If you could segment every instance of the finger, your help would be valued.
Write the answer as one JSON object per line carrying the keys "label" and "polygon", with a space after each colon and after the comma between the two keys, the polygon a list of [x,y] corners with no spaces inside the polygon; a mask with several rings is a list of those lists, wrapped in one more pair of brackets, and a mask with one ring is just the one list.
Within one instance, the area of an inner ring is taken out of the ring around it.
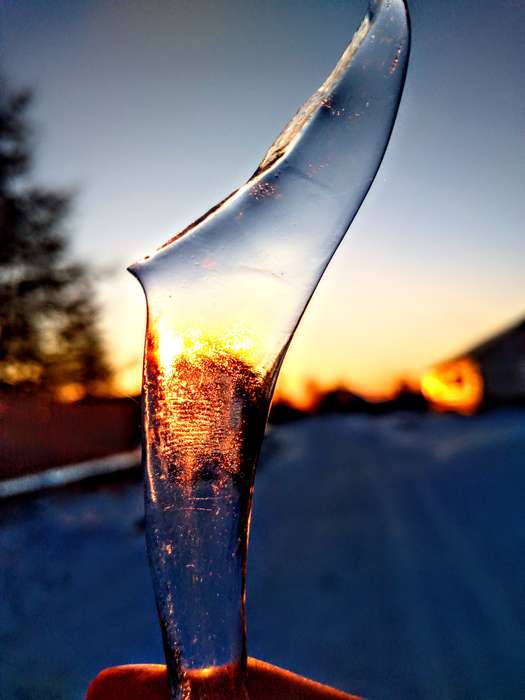
{"label": "finger", "polygon": [[147,664],[139,665],[119,666],[106,669],[97,675],[88,688],[86,700],[169,700],[169,694],[166,670],[165,665]]}
{"label": "finger", "polygon": [[[146,665],[121,666],[107,669],[99,674],[90,685],[86,700],[169,700],[169,694],[166,669],[164,665]],[[248,663],[247,688],[250,700],[359,700],[355,697],[258,660],[249,658]],[[220,683],[214,683],[210,677],[194,677],[192,681],[192,700],[231,700],[231,692],[224,691]]]}

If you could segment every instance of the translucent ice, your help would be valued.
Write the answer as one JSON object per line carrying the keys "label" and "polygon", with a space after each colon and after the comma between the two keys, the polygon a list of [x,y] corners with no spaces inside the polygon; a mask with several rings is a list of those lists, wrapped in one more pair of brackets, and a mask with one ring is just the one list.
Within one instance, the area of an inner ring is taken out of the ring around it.
{"label": "translucent ice", "polygon": [[331,74],[279,135],[250,180],[199,219],[165,243],[154,255],[130,267],[145,289],[148,306],[148,324],[144,366],[144,416],[147,534],[149,554],[174,698],[200,697],[197,685],[213,678],[229,697],[244,697],[243,676],[246,665],[244,605],[247,540],[255,464],[262,439],[268,407],[279,368],[295,329],[320,278],[358,210],[376,174],[389,139],[403,87],[409,50],[409,32],[406,8],[403,0],[375,0]]}

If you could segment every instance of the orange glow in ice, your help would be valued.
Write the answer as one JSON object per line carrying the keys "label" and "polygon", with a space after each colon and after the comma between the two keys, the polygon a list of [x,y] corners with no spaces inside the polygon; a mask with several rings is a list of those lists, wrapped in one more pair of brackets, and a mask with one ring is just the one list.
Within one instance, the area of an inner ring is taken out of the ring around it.
{"label": "orange glow in ice", "polygon": [[151,337],[158,366],[163,374],[168,375],[172,373],[174,366],[179,358],[184,358],[192,363],[205,358],[220,357],[224,355],[235,356],[247,362],[253,362],[255,353],[253,341],[246,335],[239,333],[226,333],[219,337],[215,337],[196,330],[191,330],[181,334],[175,331],[169,322],[161,319],[156,325],[155,330]]}
{"label": "orange glow in ice", "polygon": [[455,411],[467,415],[474,413],[479,407],[482,401],[484,392],[483,380],[478,364],[471,358],[465,357],[432,368],[423,375],[421,381],[421,391],[425,398],[438,409]]}
{"label": "orange glow in ice", "polygon": [[180,482],[189,483],[196,477],[221,479],[226,474],[238,474],[252,448],[253,433],[263,429],[265,420],[264,379],[249,358],[253,351],[251,341],[242,334],[231,334],[219,338],[196,331],[188,331],[183,334],[175,332],[169,322],[162,320],[151,328],[148,339],[148,361],[146,385],[146,406],[151,419],[148,441],[167,470],[174,474]]}

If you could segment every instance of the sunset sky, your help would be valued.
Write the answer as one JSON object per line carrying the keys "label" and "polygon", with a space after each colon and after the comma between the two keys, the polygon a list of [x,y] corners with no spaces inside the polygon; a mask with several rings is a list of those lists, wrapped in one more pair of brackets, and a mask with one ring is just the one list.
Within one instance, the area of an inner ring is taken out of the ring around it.
{"label": "sunset sky", "polygon": [[[332,68],[367,8],[363,0],[129,0],[0,0],[0,67],[14,86],[33,86],[37,92],[33,113],[37,130],[36,179],[46,185],[72,187],[78,191],[71,227],[73,253],[105,270],[98,287],[106,337],[122,392],[133,393],[139,386],[144,326],[144,300],[138,284],[124,267],[148,253],[246,180],[282,127]],[[321,283],[290,349],[282,376],[282,389],[295,394],[311,379],[325,388],[341,382],[369,395],[389,392],[402,377],[415,378],[425,366],[448,357],[525,314],[525,198],[522,191],[525,180],[525,2],[521,0],[413,0],[410,4],[413,34],[412,53],[403,100],[387,154],[372,189]]]}

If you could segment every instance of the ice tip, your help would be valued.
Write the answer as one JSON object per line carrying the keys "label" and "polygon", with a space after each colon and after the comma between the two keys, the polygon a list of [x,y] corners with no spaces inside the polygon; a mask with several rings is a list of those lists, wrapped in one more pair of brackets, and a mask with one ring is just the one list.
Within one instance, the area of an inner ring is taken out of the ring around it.
{"label": "ice tip", "polygon": [[142,269],[144,264],[148,262],[151,256],[149,254],[143,258],[130,264],[126,269],[128,272],[140,282],[142,282]]}
{"label": "ice tip", "polygon": [[128,272],[134,277],[138,279],[138,262],[134,262],[126,267],[126,271]]}

